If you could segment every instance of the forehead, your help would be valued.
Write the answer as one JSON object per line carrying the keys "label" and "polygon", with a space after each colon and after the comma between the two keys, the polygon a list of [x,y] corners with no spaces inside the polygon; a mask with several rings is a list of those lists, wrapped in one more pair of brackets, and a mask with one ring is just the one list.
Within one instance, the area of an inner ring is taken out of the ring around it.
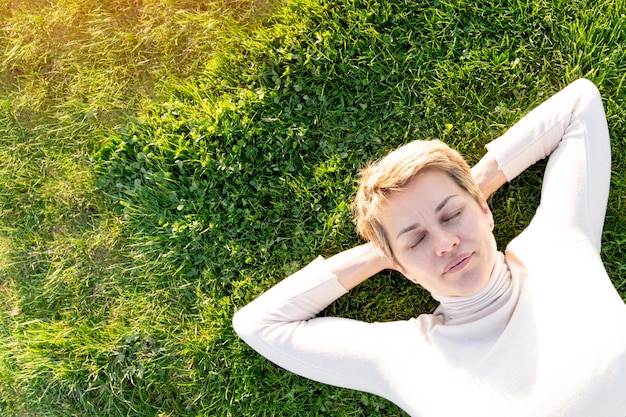
{"label": "forehead", "polygon": [[406,222],[415,222],[417,217],[422,217],[435,214],[446,199],[451,203],[458,198],[471,198],[468,193],[446,174],[438,170],[428,170],[414,177],[402,190],[394,192],[389,196],[382,210],[382,221],[386,231],[392,233],[406,226]]}
{"label": "forehead", "polygon": [[417,175],[409,181],[402,190],[391,193],[388,197],[385,208],[393,210],[406,204],[410,204],[412,209],[420,207],[427,207],[431,204],[436,204],[440,199],[452,194],[458,194],[462,193],[469,196],[468,192],[457,184],[450,176],[443,172],[435,169],[429,169]]}

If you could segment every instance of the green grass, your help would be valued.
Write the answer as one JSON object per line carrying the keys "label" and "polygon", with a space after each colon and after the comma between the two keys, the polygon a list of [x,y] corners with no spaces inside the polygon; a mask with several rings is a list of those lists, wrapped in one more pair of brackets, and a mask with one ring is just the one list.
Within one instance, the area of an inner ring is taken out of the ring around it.
{"label": "green grass", "polygon": [[[312,383],[274,367],[236,338],[229,323],[235,310],[319,254],[327,255],[358,243],[348,210],[357,168],[409,139],[442,138],[476,163],[488,143],[538,103],[577,77],[588,77],[598,84],[603,94],[613,140],[613,178],[602,256],[615,285],[626,300],[626,111],[624,107],[626,66],[626,6],[614,1],[543,1],[475,2],[467,0],[386,2],[358,0],[259,2],[198,1],[104,2],[81,0],[23,2],[2,0],[0,4],[0,98],[0,298],[5,309],[0,322],[0,414],[23,416],[111,415],[184,416],[404,415],[397,407],[377,397]],[[327,312],[367,320],[402,319],[433,309],[427,295],[396,275],[383,274],[332,305]],[[528,223],[539,194],[540,166],[504,187],[492,200],[501,247]]]}

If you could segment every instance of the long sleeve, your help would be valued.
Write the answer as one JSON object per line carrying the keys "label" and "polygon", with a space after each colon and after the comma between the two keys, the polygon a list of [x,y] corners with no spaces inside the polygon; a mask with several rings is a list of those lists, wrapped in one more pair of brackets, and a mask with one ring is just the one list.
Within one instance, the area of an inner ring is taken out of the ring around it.
{"label": "long sleeve", "polygon": [[533,110],[499,138],[487,145],[488,151],[495,156],[501,170],[509,181],[540,159],[550,156],[544,178],[540,208],[550,214],[553,219],[568,227],[577,228],[587,235],[598,252],[608,196],[610,177],[610,144],[608,128],[599,91],[593,83],[583,78],[574,82]]}
{"label": "long sleeve", "polygon": [[259,353],[281,367],[303,376],[323,383],[375,393],[384,396],[389,386],[381,369],[392,370],[395,365],[382,362],[395,360],[393,355],[380,355],[384,351],[393,350],[394,343],[409,348],[415,344],[397,338],[414,337],[416,332],[406,331],[408,326],[416,327],[408,322],[380,323],[367,323],[350,319],[331,317],[315,317],[318,313],[335,300],[347,292],[332,274],[327,271],[322,258],[318,258],[304,268],[276,285],[236,313],[233,320],[234,329],[241,338]]}

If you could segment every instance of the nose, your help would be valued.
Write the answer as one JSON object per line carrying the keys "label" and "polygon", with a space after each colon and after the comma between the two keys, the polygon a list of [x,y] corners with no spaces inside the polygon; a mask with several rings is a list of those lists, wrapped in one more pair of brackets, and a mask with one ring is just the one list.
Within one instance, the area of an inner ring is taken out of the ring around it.
{"label": "nose", "polygon": [[433,234],[435,249],[437,256],[442,256],[454,249],[458,245],[460,241],[458,236],[450,231],[444,228],[440,228],[435,232]]}

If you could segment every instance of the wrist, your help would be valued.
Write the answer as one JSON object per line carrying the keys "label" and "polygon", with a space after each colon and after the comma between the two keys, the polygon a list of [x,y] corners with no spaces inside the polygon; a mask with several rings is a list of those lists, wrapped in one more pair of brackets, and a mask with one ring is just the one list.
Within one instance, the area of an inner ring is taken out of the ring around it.
{"label": "wrist", "polygon": [[377,246],[370,243],[366,243],[352,248],[342,252],[326,260],[327,269],[334,274],[342,285],[348,290],[357,285],[386,268],[389,263],[384,254]]}
{"label": "wrist", "polygon": [[497,160],[491,155],[487,154],[471,169],[472,174],[485,200],[486,200],[505,183],[507,179],[499,168]]}
{"label": "wrist", "polygon": [[380,246],[372,242],[367,242],[369,243],[364,244],[368,251],[371,263],[377,266],[375,267],[381,271],[387,269],[394,269],[394,265],[393,263],[380,247]]}

